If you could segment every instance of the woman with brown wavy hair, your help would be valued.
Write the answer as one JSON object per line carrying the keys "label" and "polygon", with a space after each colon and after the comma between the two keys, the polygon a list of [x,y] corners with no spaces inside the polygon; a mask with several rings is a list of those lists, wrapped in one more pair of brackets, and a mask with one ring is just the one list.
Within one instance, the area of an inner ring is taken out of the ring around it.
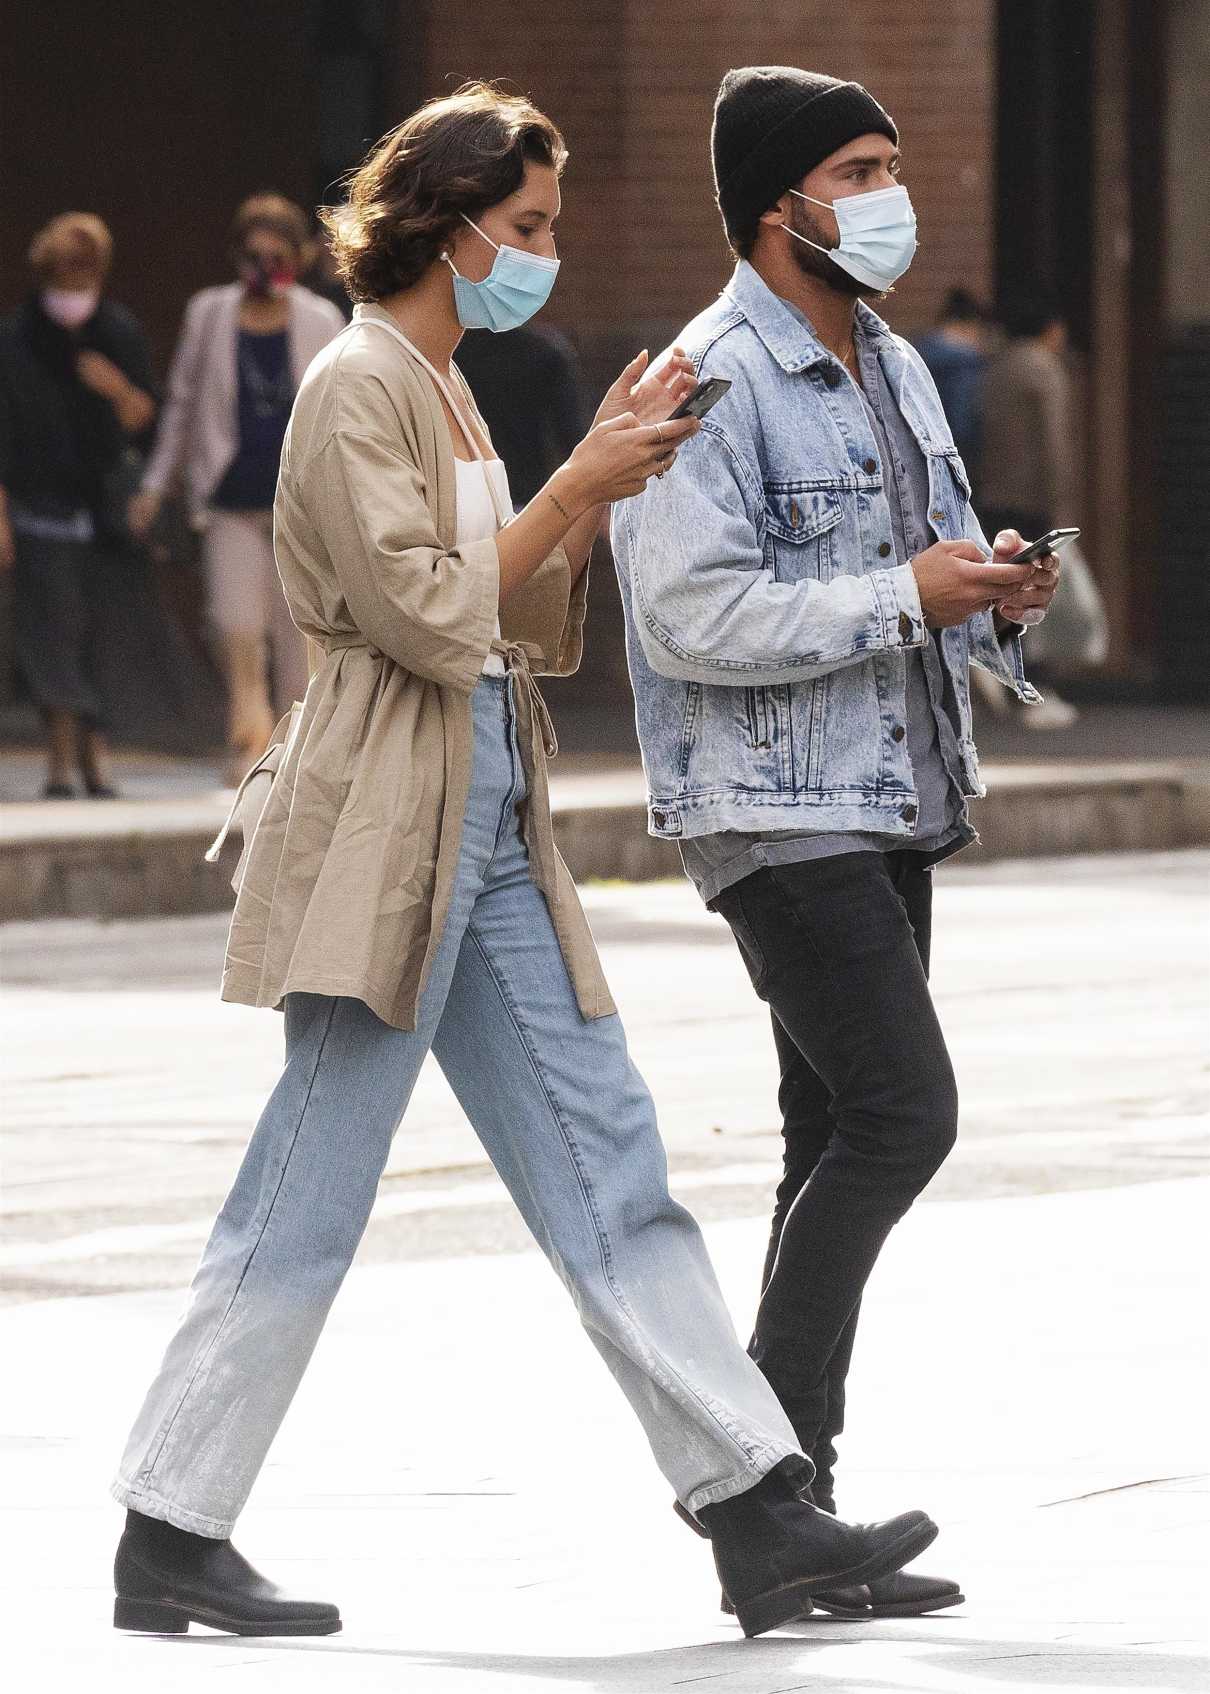
{"label": "woman with brown wavy hair", "polygon": [[[679,355],[653,376],[641,354],[610,389],[586,438],[515,519],[503,469],[452,357],[464,327],[520,323],[546,299],[553,281],[564,144],[551,122],[524,101],[476,84],[420,110],[380,144],[354,179],[347,209],[334,215],[337,254],[358,307],[353,323],[311,364],[298,393],[285,443],[274,515],[278,564],[294,620],[323,655],[301,706],[272,753],[277,770],[248,850],[229,942],[224,997],[285,1010],[286,1061],[194,1278],[191,1304],[136,1420],[113,1492],[129,1511],[115,1569],[119,1628],[183,1632],[192,1619],[242,1634],[325,1634],[341,1627],[335,1606],[285,1597],[235,1553],[229,1538],[365,1228],[386,1156],[426,1052],[432,1050],[515,1201],[575,1300],[585,1326],[630,1402],[682,1507],[708,1533],[742,1625],[751,1634],[809,1610],[809,1584],[897,1569],[935,1533],[923,1514],[859,1529],[815,1513],[794,1489],[811,1475],[778,1403],[737,1340],[694,1221],[671,1198],[652,1102],[633,1065],[570,878],[553,844],[544,761],[555,745],[534,672],[568,673],[580,659],[586,561],[605,506],[661,474],[697,426],[668,419],[690,378]],[[594,1492],[590,1465],[580,1480],[586,1508]]]}

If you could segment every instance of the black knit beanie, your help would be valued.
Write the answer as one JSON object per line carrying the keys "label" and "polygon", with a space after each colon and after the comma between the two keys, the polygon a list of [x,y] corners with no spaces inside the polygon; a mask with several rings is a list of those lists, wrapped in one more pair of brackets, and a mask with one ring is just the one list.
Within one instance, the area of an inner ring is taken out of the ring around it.
{"label": "black knit beanie", "polygon": [[717,198],[729,241],[737,248],[749,246],[760,217],[786,191],[832,153],[864,133],[881,133],[898,146],[898,130],[887,112],[861,84],[785,66],[755,66],[730,70],[723,78],[715,105],[712,148]]}

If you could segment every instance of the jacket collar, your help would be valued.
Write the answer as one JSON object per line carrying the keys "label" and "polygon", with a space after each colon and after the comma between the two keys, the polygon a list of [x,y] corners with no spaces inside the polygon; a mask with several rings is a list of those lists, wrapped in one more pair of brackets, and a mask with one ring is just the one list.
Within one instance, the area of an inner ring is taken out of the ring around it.
{"label": "jacket collar", "polygon": [[[741,312],[774,358],[787,373],[793,374],[831,360],[831,354],[800,315],[771,290],[747,260],[740,260],[723,293]],[[881,344],[892,342],[892,333],[887,324],[862,301],[858,301],[856,309],[861,332],[881,349]]]}

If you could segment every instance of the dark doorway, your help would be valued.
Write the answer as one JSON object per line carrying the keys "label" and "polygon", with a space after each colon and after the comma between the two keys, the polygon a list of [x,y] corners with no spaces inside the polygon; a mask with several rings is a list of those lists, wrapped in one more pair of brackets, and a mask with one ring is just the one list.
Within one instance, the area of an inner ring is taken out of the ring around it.
{"label": "dark doorway", "polygon": [[1076,346],[1087,350],[1091,328],[1093,40],[1095,0],[1001,0],[998,23],[998,71],[996,285],[998,299],[1035,280],[1058,293]]}

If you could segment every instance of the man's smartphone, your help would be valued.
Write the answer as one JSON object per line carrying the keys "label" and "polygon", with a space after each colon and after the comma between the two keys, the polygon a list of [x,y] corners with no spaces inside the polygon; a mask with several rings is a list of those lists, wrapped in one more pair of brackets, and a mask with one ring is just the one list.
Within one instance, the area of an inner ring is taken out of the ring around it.
{"label": "man's smartphone", "polygon": [[1079,528],[1057,528],[1050,531],[1004,562],[1009,563],[1037,563],[1047,556],[1058,552],[1077,538],[1081,532]]}
{"label": "man's smartphone", "polygon": [[732,384],[728,379],[712,378],[698,384],[691,394],[683,401],[671,415],[670,421],[690,417],[701,419],[725,394]]}

